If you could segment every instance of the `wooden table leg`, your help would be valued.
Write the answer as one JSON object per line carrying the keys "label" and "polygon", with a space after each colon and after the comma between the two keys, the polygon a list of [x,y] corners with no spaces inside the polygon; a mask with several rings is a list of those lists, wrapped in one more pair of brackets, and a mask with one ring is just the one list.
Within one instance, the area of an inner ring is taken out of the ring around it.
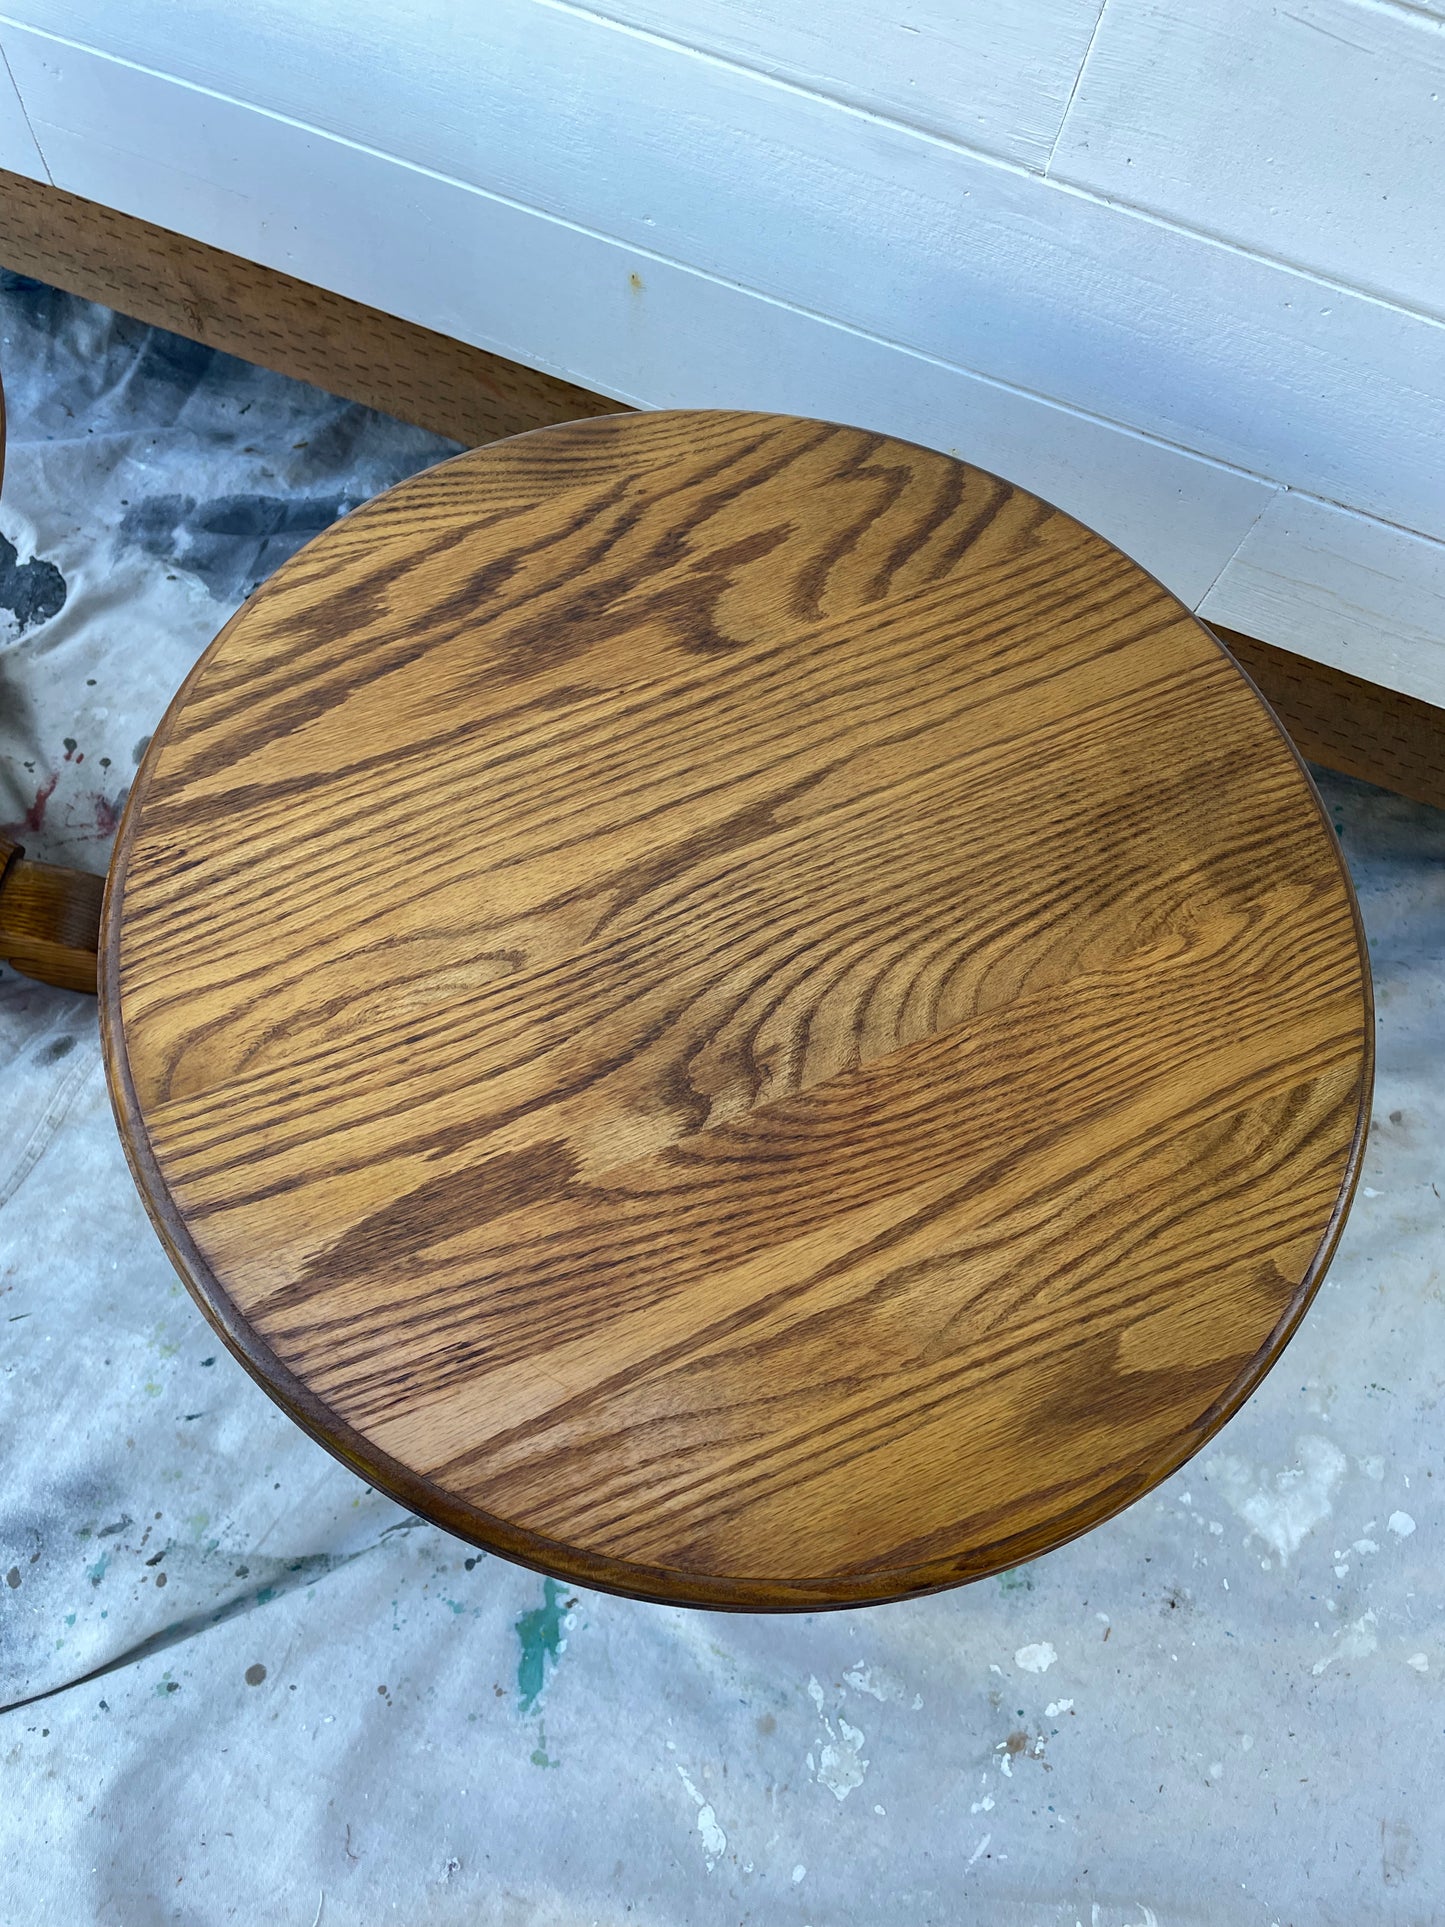
{"label": "wooden table leg", "polygon": [[105,877],[25,859],[22,847],[0,840],[0,959],[22,974],[57,986],[95,995],[97,987],[97,952]]}

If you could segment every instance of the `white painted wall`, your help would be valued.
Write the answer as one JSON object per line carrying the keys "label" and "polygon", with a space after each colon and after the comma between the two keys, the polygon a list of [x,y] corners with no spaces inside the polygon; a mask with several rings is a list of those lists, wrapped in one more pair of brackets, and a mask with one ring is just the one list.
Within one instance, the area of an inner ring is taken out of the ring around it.
{"label": "white painted wall", "polygon": [[953,450],[1040,491],[1119,541],[1204,614],[1445,705],[1445,17],[1379,0],[1297,0],[1290,13],[1227,0],[895,0],[603,0],[604,11],[530,0],[9,0],[0,38],[19,101],[0,88],[0,163],[642,405],[769,406],[861,422]]}
{"label": "white painted wall", "polygon": [[27,121],[20,98],[8,71],[0,67],[0,168],[36,179],[45,179],[45,167]]}

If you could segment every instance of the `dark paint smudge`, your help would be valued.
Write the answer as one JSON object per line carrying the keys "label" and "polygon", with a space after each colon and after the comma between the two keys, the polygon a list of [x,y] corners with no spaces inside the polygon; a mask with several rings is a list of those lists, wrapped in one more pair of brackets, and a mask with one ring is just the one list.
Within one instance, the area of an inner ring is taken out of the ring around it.
{"label": "dark paint smudge", "polygon": [[202,502],[188,495],[160,495],[127,508],[117,534],[118,546],[133,546],[152,558],[197,575],[214,598],[232,601],[246,594],[312,538],[330,526],[354,504],[350,494],[296,498],[255,493],[224,495]]}
{"label": "dark paint smudge", "polygon": [[61,572],[52,562],[36,558],[22,565],[18,564],[18,551],[12,542],[0,534],[0,606],[14,614],[20,632],[51,618],[64,606],[67,596],[67,587]]}

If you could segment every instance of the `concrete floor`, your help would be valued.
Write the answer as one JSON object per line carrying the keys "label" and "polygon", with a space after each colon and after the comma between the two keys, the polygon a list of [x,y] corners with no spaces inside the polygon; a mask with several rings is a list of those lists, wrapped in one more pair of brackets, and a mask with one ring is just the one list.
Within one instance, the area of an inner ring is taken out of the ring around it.
{"label": "concrete floor", "polygon": [[[103,1089],[93,1004],[0,973],[0,1422],[10,1457],[0,1510],[0,1922],[30,1923],[520,1923],[735,1923],[1151,1927],[1437,1921],[1445,1916],[1445,1642],[1442,1258],[1445,1236],[1445,816],[1342,779],[1321,778],[1358,885],[1376,973],[1380,1071],[1363,1187],[1328,1281],[1283,1361],[1217,1441],[1156,1494],[1082,1541],[1001,1579],[908,1605],[818,1617],[727,1616],[658,1608],[563,1588],[465,1547],[373,1493],[292,1427],[217,1343],[172,1273],[132,1190]],[[35,853],[99,867],[142,743],[187,667],[250,586],[332,516],[450,449],[436,439],[12,278],[0,286],[0,335],[12,433],[0,523],[0,812]]]}

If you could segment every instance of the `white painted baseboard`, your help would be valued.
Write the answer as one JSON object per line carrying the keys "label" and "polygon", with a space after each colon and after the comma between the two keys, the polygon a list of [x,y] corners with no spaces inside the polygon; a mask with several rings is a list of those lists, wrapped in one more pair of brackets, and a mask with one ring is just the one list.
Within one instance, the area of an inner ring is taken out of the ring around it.
{"label": "white painted baseboard", "polygon": [[1304,655],[1437,704],[1445,704],[1445,679],[1440,671],[1445,633],[1445,546],[1293,492],[1278,492],[1199,608],[1203,618],[1268,641],[1287,633],[1307,639],[1286,645]]}

